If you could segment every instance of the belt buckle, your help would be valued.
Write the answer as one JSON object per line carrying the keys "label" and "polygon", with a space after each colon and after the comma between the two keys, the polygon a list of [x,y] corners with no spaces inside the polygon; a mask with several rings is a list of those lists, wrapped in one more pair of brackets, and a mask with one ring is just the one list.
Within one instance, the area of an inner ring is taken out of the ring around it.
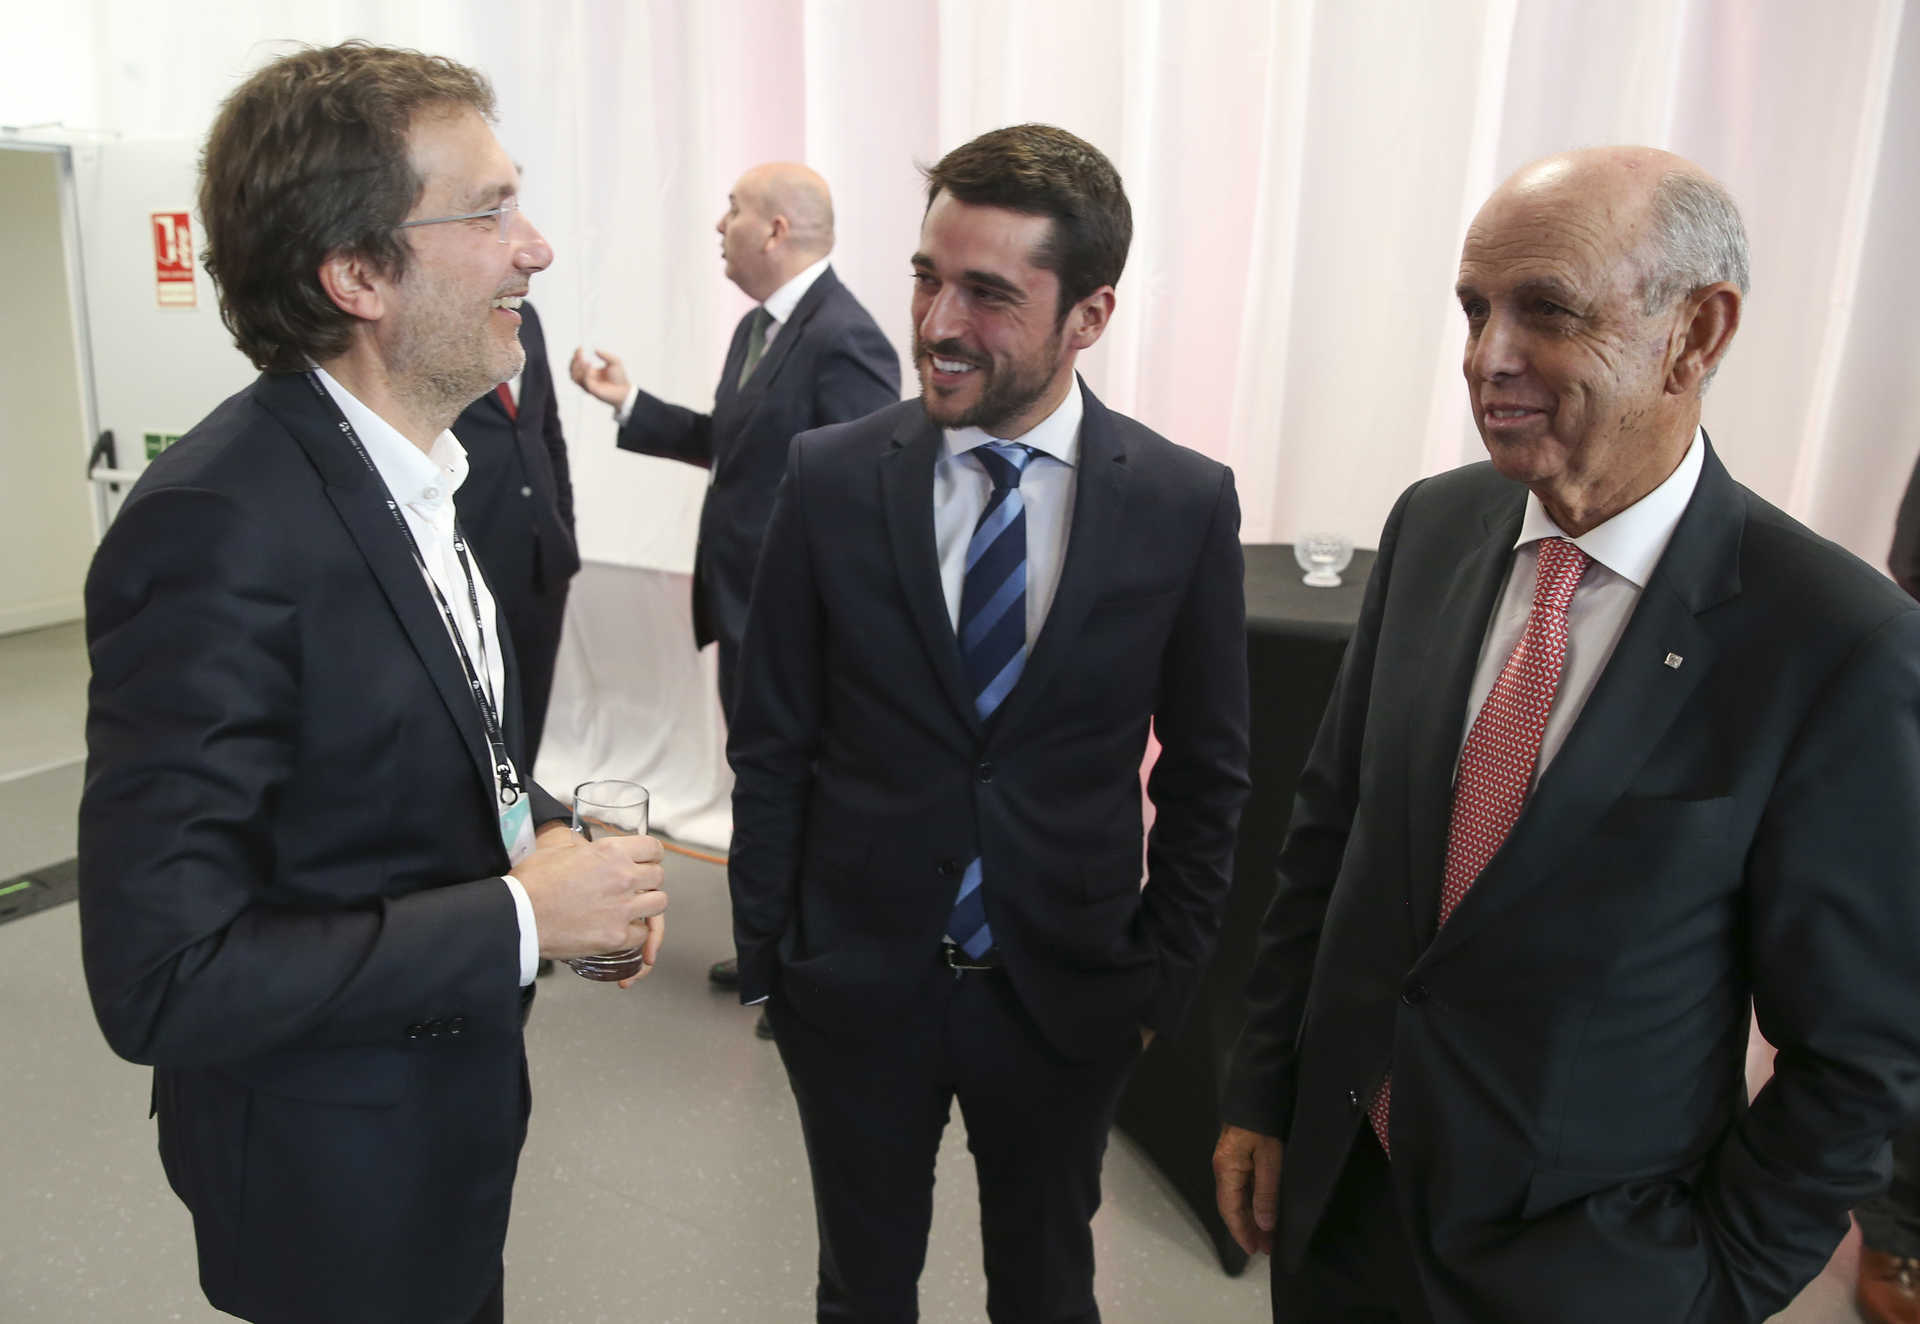
{"label": "belt buckle", "polygon": [[988,971],[998,968],[999,962],[982,962],[969,957],[963,948],[950,941],[944,941],[942,945],[943,955],[947,966],[957,973],[969,971]]}

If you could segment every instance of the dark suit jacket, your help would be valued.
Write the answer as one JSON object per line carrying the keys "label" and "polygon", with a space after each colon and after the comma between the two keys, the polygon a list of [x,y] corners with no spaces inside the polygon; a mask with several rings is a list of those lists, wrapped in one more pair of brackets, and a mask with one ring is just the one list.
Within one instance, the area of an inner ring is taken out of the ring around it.
{"label": "dark suit jacket", "polygon": [[1897,515],[1894,536],[1887,564],[1897,582],[1912,596],[1920,599],[1920,464],[1916,464],[1905,491]]}
{"label": "dark suit jacket", "polygon": [[527,354],[515,417],[511,417],[496,393],[485,394],[462,413],[451,428],[468,452],[471,470],[455,497],[461,522],[478,555],[503,612],[515,619],[527,614],[529,598],[564,591],[581,564],[574,537],[573,497],[566,449],[541,323],[531,303],[521,307],[520,341]]}
{"label": "dark suit jacket", "polygon": [[[1302,780],[1251,985],[1251,1017],[1227,1091],[1226,1120],[1285,1139],[1278,1252],[1297,1266],[1382,1075],[1393,1070],[1391,1173],[1438,1324],[1639,1319],[1720,1324],[1766,1317],[1820,1269],[1847,1227],[1847,1209],[1885,1181],[1886,1139],[1920,1099],[1920,612],[1883,578],[1734,483],[1710,449],[1693,498],[1589,700],[1501,850],[1438,933],[1437,906],[1468,687],[1521,520],[1526,492],[1481,463],[1416,484],[1390,515],[1357,631]],[[1773,1079],[1748,1105],[1742,1076],[1750,995],[1778,1056]]]}
{"label": "dark suit jacket", "polygon": [[792,438],[806,430],[856,419],[900,400],[899,356],[867,312],[828,267],[809,288],[742,389],[737,386],[752,320],[751,312],[737,325],[709,414],[668,404],[642,391],[617,437],[620,448],[679,460],[711,469],[711,481],[701,514],[694,572],[693,612],[697,647],[718,639],[729,652],[739,647],[756,563]]}
{"label": "dark suit jacket", "polygon": [[[1164,1029],[1178,1021],[1217,931],[1247,779],[1247,691],[1238,507],[1229,471],[1106,409],[1087,391],[1072,525],[1058,590],[1020,680],[986,726],[975,715],[940,583],[933,530],[932,477],[944,439],[917,401],[796,439],[756,581],[728,752],[736,774],[730,877],[744,1000],[772,993],[804,1017],[838,1029],[880,1025],[927,988],[965,862],[983,856],[986,913],[1017,993],[1059,1051],[1078,1059],[1111,1052],[1140,1024]],[[1150,779],[1157,817],[1147,848],[1144,891],[1139,769],[1151,720],[1163,748]]]}
{"label": "dark suit jacket", "polygon": [[[334,417],[301,375],[265,376],[229,400],[148,467],[101,543],[85,586],[91,663],[87,774],[78,827],[83,960],[97,1018],[118,1054],[154,1066],[160,1149],[170,1182],[194,1215],[203,1285],[214,1306],[262,1322],[468,1321],[497,1277],[526,1105],[517,929],[481,721],[439,614],[385,505],[385,489],[337,433]],[[509,684],[505,733],[517,749],[520,715]],[[536,822],[565,812],[536,790]]]}

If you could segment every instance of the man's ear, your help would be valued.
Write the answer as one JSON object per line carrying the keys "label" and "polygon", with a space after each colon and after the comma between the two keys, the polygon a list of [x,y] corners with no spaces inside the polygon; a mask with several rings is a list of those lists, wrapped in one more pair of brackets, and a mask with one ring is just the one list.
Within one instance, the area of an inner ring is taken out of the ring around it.
{"label": "man's ear", "polygon": [[763,252],[769,252],[787,240],[791,230],[791,223],[784,214],[777,214],[770,220],[770,235],[763,245]]}
{"label": "man's ear", "polygon": [[1666,393],[1677,395],[1696,394],[1724,356],[1741,321],[1742,299],[1738,288],[1730,283],[1720,282],[1697,291],[1687,299],[1670,351],[1671,360],[1666,383]]}
{"label": "man's ear", "polygon": [[1064,335],[1066,347],[1076,352],[1091,348],[1103,335],[1115,307],[1115,293],[1111,285],[1103,286],[1078,302],[1069,310],[1065,320]]}
{"label": "man's ear", "polygon": [[384,294],[387,283],[365,256],[336,251],[324,259],[317,272],[321,288],[335,305],[355,318],[375,322],[384,315]]}

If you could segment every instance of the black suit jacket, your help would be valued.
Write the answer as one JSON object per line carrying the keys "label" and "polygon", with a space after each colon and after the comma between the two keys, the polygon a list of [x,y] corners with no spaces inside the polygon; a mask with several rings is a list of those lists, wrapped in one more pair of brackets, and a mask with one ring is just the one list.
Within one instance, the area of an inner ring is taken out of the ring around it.
{"label": "black suit jacket", "polygon": [[[927,988],[965,862],[983,856],[986,912],[1016,991],[1044,1034],[1069,1057],[1112,1053],[1139,1024],[1165,1029],[1179,1019],[1214,939],[1229,882],[1236,821],[1247,791],[1247,691],[1238,507],[1229,471],[1106,409],[1087,391],[1072,524],[1057,593],[1021,678],[987,725],[976,718],[941,588],[933,530],[932,478],[944,439],[917,401],[796,439],[756,581],[728,750],[736,775],[730,875],[744,1000],[772,993],[804,1017],[841,1029],[881,1026]],[[1158,813],[1147,847],[1144,891],[1139,769],[1151,721],[1162,746],[1149,786]]]}
{"label": "black suit jacket", "polygon": [[[1470,681],[1522,517],[1525,491],[1481,463],[1416,484],[1390,515],[1357,631],[1302,780],[1251,985],[1251,1014],[1223,1109],[1229,1122],[1285,1138],[1278,1253],[1298,1265],[1378,1082],[1392,1068],[1392,1176],[1438,1324],[1639,1319],[1720,1324],[1768,1316],[1820,1269],[1847,1227],[1847,1210],[1886,1179],[1886,1138],[1920,1101],[1920,612],[1882,577],[1737,485],[1710,450],[1693,498],[1578,720],[1504,845],[1443,928],[1435,929],[1454,774]],[[1778,1056],[1772,1081],[1748,1104],[1742,1075],[1750,996]]]}
{"label": "black suit jacket", "polygon": [[[301,375],[266,376],[229,400],[148,467],[101,543],[85,586],[90,659],[87,774],[78,829],[83,960],[97,1018],[117,1053],[154,1066],[160,1149],[170,1182],[194,1215],[203,1285],[213,1305],[255,1321],[468,1321],[496,1279],[526,1107],[517,931],[482,724],[441,618],[386,506],[385,488],[338,434],[334,416]],[[517,749],[521,716],[509,684],[505,734]],[[536,822],[565,813],[535,788]]]}
{"label": "black suit jacket", "polygon": [[829,266],[810,286],[742,389],[737,384],[745,359],[752,312],[737,324],[710,413],[698,413],[640,392],[617,440],[620,448],[683,461],[711,469],[711,481],[701,514],[693,580],[696,646],[719,640],[729,653],[738,647],[744,628],[755,566],[791,440],[805,430],[856,419],[900,400],[899,356],[873,320]]}
{"label": "black suit jacket", "polygon": [[451,428],[468,452],[470,471],[455,497],[463,528],[473,544],[504,613],[515,620],[529,614],[532,598],[564,591],[581,564],[575,540],[573,499],[568,459],[541,323],[532,304],[522,303],[520,337],[526,356],[515,416],[510,417],[496,392],[482,396],[464,410]]}

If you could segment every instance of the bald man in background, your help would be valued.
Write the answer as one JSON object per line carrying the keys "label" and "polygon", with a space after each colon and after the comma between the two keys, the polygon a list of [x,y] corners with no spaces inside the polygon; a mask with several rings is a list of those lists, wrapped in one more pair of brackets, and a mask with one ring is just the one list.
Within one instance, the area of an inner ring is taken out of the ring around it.
{"label": "bald man in background", "polygon": [[[791,440],[799,432],[864,416],[900,400],[899,356],[864,307],[840,281],[828,261],[834,242],[834,215],[827,181],[802,163],[776,162],[756,166],[739,177],[717,226],[726,276],[758,304],[737,325],[709,414],[667,403],[631,384],[621,358],[603,350],[575,352],[570,369],[574,382],[616,409],[620,448],[698,465],[711,471],[702,513],[693,575],[693,618],[696,648],[718,641],[720,704],[731,722],[735,667],[757,558]],[[721,988],[737,987],[737,967],[731,958],[716,964],[710,975]],[[761,1037],[771,1037],[762,1017]]]}

